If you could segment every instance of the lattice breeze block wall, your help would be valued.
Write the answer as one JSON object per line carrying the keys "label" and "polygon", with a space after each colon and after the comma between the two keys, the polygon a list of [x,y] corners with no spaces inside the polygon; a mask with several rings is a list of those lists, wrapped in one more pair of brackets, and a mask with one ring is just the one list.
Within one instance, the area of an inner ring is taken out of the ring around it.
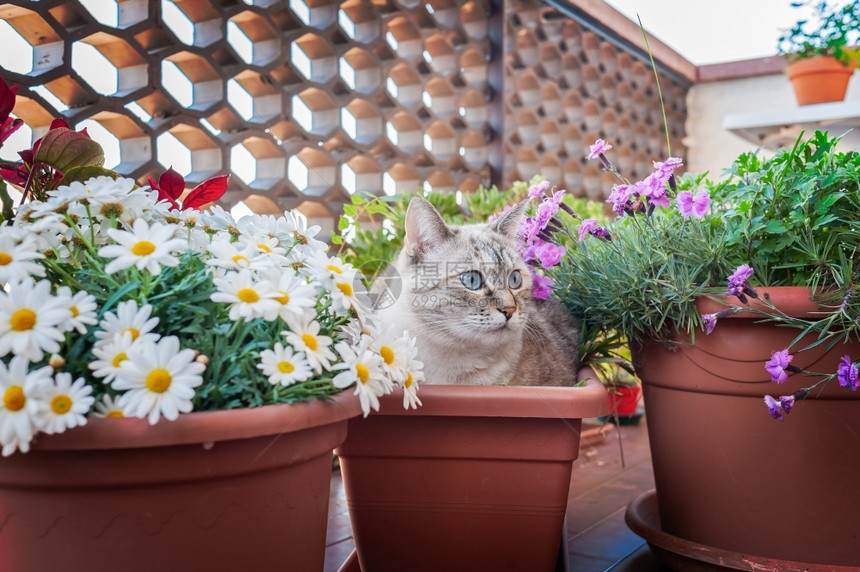
{"label": "lattice breeze block wall", "polygon": [[[0,2],[0,73],[7,82],[21,85],[15,113],[28,125],[5,144],[0,157],[9,160],[43,134],[54,117],[62,116],[75,128],[85,127],[105,147],[108,167],[142,181],[172,166],[192,185],[212,175],[232,172],[230,190],[221,203],[228,208],[241,203],[255,212],[277,214],[296,207],[328,232],[350,193],[362,191],[391,194],[420,189],[470,192],[481,185],[505,185],[538,172],[578,193],[598,197],[609,192],[605,177],[582,157],[596,137],[625,141],[618,163],[626,173],[646,174],[652,158],[662,157],[659,105],[648,68],[552,9],[535,2],[506,2],[503,8],[489,0],[370,1],[292,0],[56,0]],[[675,129],[683,130],[685,88],[665,87]]]}

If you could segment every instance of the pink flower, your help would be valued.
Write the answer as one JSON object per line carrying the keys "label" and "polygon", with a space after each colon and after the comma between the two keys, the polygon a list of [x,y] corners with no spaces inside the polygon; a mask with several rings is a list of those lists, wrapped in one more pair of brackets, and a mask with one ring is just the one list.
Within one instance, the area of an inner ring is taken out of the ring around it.
{"label": "pink flower", "polygon": [[793,359],[793,355],[789,354],[788,349],[773,351],[771,359],[766,362],[765,368],[771,376],[774,383],[782,383],[789,378],[785,370],[792,371],[790,363]]}
{"label": "pink flower", "polygon": [[694,196],[691,191],[680,191],[676,198],[676,203],[678,210],[682,216],[687,217],[692,216],[696,218],[702,218],[706,214],[710,201],[709,193],[705,191],[699,193]]}
{"label": "pink flower", "polygon": [[597,139],[594,144],[590,146],[590,151],[588,155],[587,154],[587,159],[591,159],[598,158],[602,154],[611,149],[612,149],[612,146],[601,139]]}
{"label": "pink flower", "polygon": [[545,241],[536,251],[536,257],[544,268],[550,268],[558,264],[565,252],[565,248],[562,246],[553,244]]}

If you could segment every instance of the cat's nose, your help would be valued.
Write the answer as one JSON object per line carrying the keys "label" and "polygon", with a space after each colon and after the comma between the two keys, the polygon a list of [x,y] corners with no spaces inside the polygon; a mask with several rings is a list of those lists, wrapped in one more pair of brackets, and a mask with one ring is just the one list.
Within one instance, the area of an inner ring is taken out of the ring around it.
{"label": "cat's nose", "polygon": [[511,318],[513,314],[516,309],[514,306],[505,306],[497,309],[505,315],[505,317],[506,321],[511,319]]}

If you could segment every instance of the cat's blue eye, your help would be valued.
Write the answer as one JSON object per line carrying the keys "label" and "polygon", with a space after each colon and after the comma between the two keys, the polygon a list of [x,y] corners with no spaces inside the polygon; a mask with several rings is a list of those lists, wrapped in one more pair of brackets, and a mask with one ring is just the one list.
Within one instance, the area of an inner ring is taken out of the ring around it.
{"label": "cat's blue eye", "polygon": [[465,287],[470,290],[478,290],[483,284],[483,277],[479,271],[471,270],[461,274],[460,279]]}
{"label": "cat's blue eye", "polygon": [[521,274],[519,270],[515,270],[509,275],[508,282],[508,286],[513,289],[519,289],[522,285],[522,278]]}

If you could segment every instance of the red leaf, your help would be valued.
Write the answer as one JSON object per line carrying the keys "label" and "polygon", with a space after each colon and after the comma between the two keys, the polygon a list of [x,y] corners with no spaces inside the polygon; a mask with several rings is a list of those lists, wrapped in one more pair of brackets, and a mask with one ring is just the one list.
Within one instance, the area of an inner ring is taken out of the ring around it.
{"label": "red leaf", "polygon": [[182,176],[170,167],[160,176],[158,184],[159,196],[161,196],[162,192],[172,199],[173,204],[185,192],[185,182]]}
{"label": "red leaf", "polygon": [[221,175],[210,178],[203,182],[192,190],[183,202],[183,209],[192,208],[198,210],[207,203],[220,199],[226,193],[229,175]]}
{"label": "red leaf", "polygon": [[10,87],[0,77],[0,123],[4,123],[14,108],[18,86],[17,85]]}

